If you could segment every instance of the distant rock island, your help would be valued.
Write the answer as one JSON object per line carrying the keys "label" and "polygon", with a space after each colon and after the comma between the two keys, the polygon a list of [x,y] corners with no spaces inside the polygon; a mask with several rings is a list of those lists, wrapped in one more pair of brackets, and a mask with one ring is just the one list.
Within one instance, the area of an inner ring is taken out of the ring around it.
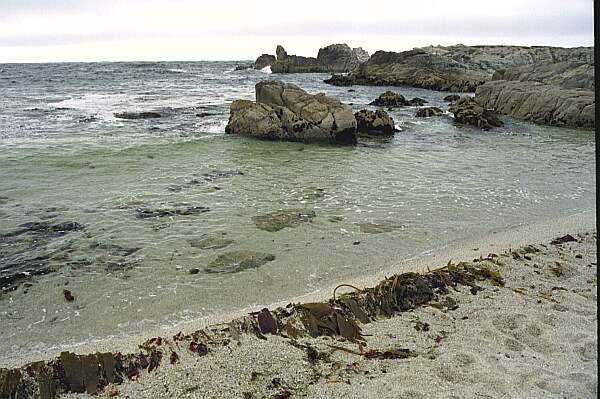
{"label": "distant rock island", "polygon": [[333,44],[319,49],[317,57],[306,57],[294,55],[289,55],[281,44],[276,47],[276,56],[265,54],[259,56],[255,62],[255,68],[260,70],[270,65],[272,73],[343,73],[352,71],[361,64],[369,60],[369,54],[360,47],[352,49],[346,44]]}
{"label": "distant rock island", "polygon": [[351,49],[347,44],[335,44],[320,49],[317,58],[288,55],[282,46],[277,47],[276,56],[264,54],[255,61],[255,69],[270,66],[273,73],[328,72],[334,74],[324,82],[338,86],[366,85],[375,86],[407,86],[458,93],[463,92],[475,93],[475,100],[484,108],[540,124],[568,127],[591,128],[595,127],[595,82],[594,47],[567,48],[544,46],[512,46],[496,45],[466,46],[461,44],[450,46],[429,46],[401,52],[377,51],[371,57],[361,48]]}

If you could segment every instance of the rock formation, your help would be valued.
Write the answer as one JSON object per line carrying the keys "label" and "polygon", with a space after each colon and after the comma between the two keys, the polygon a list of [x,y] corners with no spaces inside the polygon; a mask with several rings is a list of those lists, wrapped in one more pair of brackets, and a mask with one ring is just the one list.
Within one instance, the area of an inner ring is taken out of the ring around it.
{"label": "rock formation", "polygon": [[405,85],[445,91],[466,92],[474,92],[478,86],[490,80],[496,71],[522,65],[565,62],[593,63],[594,50],[590,47],[570,48],[547,47],[497,46],[471,46],[458,45],[449,47],[433,46],[415,49],[399,53],[378,51],[366,62],[362,64],[348,75],[334,75],[325,82],[341,86],[355,85],[387,85],[398,86]]}
{"label": "rock formation", "polygon": [[474,98],[467,96],[461,98],[458,102],[450,106],[449,112],[453,113],[456,121],[460,123],[472,125],[486,130],[495,127],[500,127],[504,124],[490,111],[481,106]]}
{"label": "rock formation", "polygon": [[426,107],[420,109],[416,112],[415,117],[422,117],[426,118],[428,117],[439,116],[443,114],[442,110],[436,107]]}
{"label": "rock formation", "polygon": [[341,73],[350,71],[369,59],[369,54],[360,47],[352,49],[347,44],[333,44],[320,49],[316,58],[293,55],[289,55],[281,45],[278,45],[276,49],[276,56],[265,54],[261,55],[255,62],[255,69],[260,69],[270,65],[273,73],[305,73],[318,72]]}
{"label": "rock formation", "polygon": [[594,65],[587,62],[577,61],[562,61],[554,63],[537,63],[532,65],[516,67],[497,71],[493,76],[493,80],[479,87],[476,93],[476,99],[482,106],[494,109],[498,112],[520,119],[531,121],[540,124],[568,127],[587,128],[595,128],[595,100]]}
{"label": "rock formation", "polygon": [[262,55],[258,57],[256,61],[255,60],[254,68],[259,70],[272,65],[276,61],[276,57],[272,55],[268,54],[262,54]]}
{"label": "rock formation", "polygon": [[376,99],[369,104],[370,105],[380,106],[385,107],[391,107],[414,106],[421,106],[428,102],[423,99],[416,97],[410,100],[406,100],[405,97],[397,93],[391,91],[387,91],[383,93]]}
{"label": "rock formation", "polygon": [[381,110],[372,111],[368,110],[362,110],[354,114],[357,124],[357,131],[364,134],[376,136],[392,136],[396,131],[395,125],[393,120],[385,111]]}
{"label": "rock formation", "polygon": [[245,100],[236,100],[231,104],[229,121],[225,132],[266,139],[308,142],[324,142],[342,144],[356,144],[356,122],[350,106],[343,104],[337,99],[321,94],[312,95],[292,84],[288,84],[274,80],[269,80],[256,83],[256,103]]}

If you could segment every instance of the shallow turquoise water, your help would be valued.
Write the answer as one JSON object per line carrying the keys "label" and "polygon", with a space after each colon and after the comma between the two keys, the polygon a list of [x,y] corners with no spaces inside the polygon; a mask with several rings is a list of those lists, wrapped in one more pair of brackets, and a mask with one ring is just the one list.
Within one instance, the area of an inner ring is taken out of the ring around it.
{"label": "shallow turquoise water", "polygon": [[[127,335],[151,327],[174,324],[256,304],[268,304],[390,266],[395,261],[512,226],[595,208],[595,169],[593,132],[541,127],[505,119],[506,127],[489,132],[457,126],[450,116],[418,120],[413,107],[390,111],[402,131],[389,141],[362,140],[355,148],[257,141],[223,134],[232,98],[253,98],[253,83],[268,76],[256,71],[231,72],[233,63],[160,63],[156,64],[71,64],[32,66],[2,66],[0,90],[3,112],[0,118],[0,234],[14,232],[22,223],[75,221],[86,227],[60,236],[40,238],[27,232],[1,241],[1,272],[8,276],[19,265],[34,265],[37,257],[49,273],[23,280],[16,289],[0,295],[0,354],[18,350],[30,351],[112,335]],[[220,254],[243,249],[273,254],[276,259],[256,269],[230,274],[208,274],[203,269]],[[358,111],[386,88],[356,87],[354,92],[321,84],[322,74],[283,76],[311,92],[324,91],[351,102]],[[313,221],[273,233],[257,229],[251,217],[278,210],[300,208],[316,211]],[[145,219],[137,218],[136,208],[169,208],[182,203],[210,208],[208,213]],[[126,121],[115,119],[111,113],[126,110],[158,110],[167,116],[156,120]],[[229,238],[235,242],[223,249],[199,249],[189,242],[206,234]],[[416,89],[394,89],[409,97],[418,96],[446,109],[442,93]],[[361,231],[360,223],[391,224],[397,229],[375,235]],[[214,171],[237,171],[231,176],[204,179]],[[66,302],[61,291],[67,287],[76,297],[75,302]],[[200,268],[199,274],[188,274],[190,268]]]}

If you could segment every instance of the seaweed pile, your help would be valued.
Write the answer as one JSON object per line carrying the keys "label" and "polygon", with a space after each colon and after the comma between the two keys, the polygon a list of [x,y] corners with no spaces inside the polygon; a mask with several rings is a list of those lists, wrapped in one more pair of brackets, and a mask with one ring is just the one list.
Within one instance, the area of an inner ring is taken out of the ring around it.
{"label": "seaweed pile", "polygon": [[[344,350],[361,355],[368,359],[405,358],[415,356],[410,350],[400,348],[385,350],[364,350],[365,340],[360,325],[428,304],[442,306],[449,301],[439,300],[458,286],[468,286],[473,296],[483,289],[480,283],[485,282],[492,285],[503,286],[504,281],[500,273],[487,264],[463,263],[453,264],[449,262],[446,266],[423,274],[415,273],[397,274],[385,279],[372,288],[361,289],[345,284],[337,286],[330,301],[317,303],[291,304],[271,311],[266,308],[226,324],[214,325],[187,335],[180,333],[170,338],[157,337],[150,339],[139,346],[139,352],[134,354],[104,353],[81,355],[64,352],[57,358],[47,362],[35,362],[18,369],[0,369],[0,398],[19,398],[36,397],[42,399],[52,399],[66,392],[85,392],[94,394],[104,390],[110,395],[115,392],[114,385],[124,381],[138,379],[143,371],[152,372],[167,358],[172,365],[179,361],[181,350],[195,356],[205,356],[214,348],[226,346],[233,340],[238,341],[243,334],[250,334],[265,340],[269,334],[289,339],[289,344],[307,349],[310,360],[311,347],[298,342],[304,337],[330,336],[358,344],[359,351],[355,352],[341,347],[331,346],[337,350]],[[344,286],[354,288],[353,292],[336,296],[337,290]],[[312,358],[320,355],[312,349]]]}

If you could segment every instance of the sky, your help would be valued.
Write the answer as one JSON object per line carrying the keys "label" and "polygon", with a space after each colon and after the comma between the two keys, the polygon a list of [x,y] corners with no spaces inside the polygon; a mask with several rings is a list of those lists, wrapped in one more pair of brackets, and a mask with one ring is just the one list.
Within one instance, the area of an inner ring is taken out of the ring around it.
{"label": "sky", "polygon": [[549,45],[569,47],[593,45],[593,0],[453,0],[390,1],[376,0],[306,0],[291,2],[268,0],[208,0],[0,0],[0,62],[134,61],[189,60],[252,60],[262,53],[274,54],[276,45],[281,43],[290,54],[316,56],[319,48],[334,43],[346,43],[353,47],[362,47],[371,53],[377,50],[401,51],[425,45],[476,44]]}

